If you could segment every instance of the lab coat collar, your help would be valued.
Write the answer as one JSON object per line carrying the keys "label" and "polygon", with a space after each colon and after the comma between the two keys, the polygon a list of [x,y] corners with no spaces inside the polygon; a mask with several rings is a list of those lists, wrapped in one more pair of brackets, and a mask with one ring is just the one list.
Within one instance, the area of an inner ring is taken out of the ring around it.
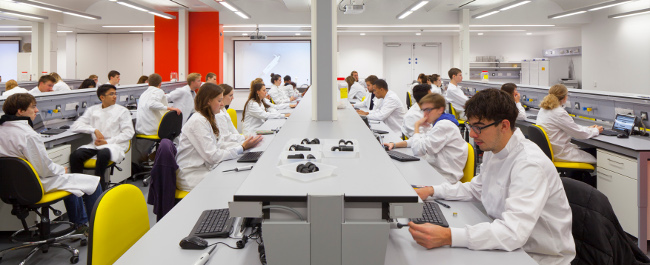
{"label": "lab coat collar", "polygon": [[27,117],[21,117],[13,115],[9,115],[5,114],[0,119],[0,125],[8,121],[27,121],[27,123],[31,126],[29,127],[33,127],[33,124],[31,118]]}
{"label": "lab coat collar", "polygon": [[511,152],[516,151],[515,149],[517,148],[522,140],[526,138],[524,136],[521,132],[519,128],[515,128],[515,130],[513,134],[510,138],[506,146],[498,153],[494,154],[495,158],[502,159],[508,157]]}

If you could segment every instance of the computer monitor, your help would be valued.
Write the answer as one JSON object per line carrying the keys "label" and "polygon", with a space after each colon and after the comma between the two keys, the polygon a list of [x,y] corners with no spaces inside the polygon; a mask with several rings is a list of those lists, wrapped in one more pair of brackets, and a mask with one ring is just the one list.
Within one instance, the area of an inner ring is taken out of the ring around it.
{"label": "computer monitor", "polygon": [[614,124],[612,128],[614,130],[622,132],[626,130],[627,128],[628,132],[632,132],[635,124],[635,121],[636,117],[627,115],[617,114]]}
{"label": "computer monitor", "polygon": [[38,133],[40,133],[46,130],[46,128],[44,122],[41,117],[40,113],[37,113],[35,118],[32,123],[33,123],[33,129]]}

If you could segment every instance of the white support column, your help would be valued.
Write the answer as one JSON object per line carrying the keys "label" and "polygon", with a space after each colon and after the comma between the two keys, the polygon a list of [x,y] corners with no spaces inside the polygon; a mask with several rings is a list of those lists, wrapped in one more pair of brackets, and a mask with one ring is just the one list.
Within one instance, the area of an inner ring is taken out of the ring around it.
{"label": "white support column", "polygon": [[319,121],[329,121],[336,120],[336,110],[338,90],[336,81],[337,63],[337,1],[335,0],[311,0],[312,46],[311,52],[312,66],[312,119]]}
{"label": "white support column", "polygon": [[32,48],[31,59],[30,76],[32,81],[37,81],[40,77],[44,68],[43,66],[44,62],[44,27],[44,23],[40,22],[32,22]]}
{"label": "white support column", "polygon": [[188,49],[189,15],[187,9],[180,9],[178,18],[179,28],[178,30],[179,34],[178,46],[179,54],[178,77],[178,81],[182,81],[186,80],[188,72]]}
{"label": "white support column", "polygon": [[470,30],[469,26],[471,15],[470,17],[469,9],[463,9],[459,12],[460,30],[459,37],[459,41],[460,65],[456,66],[464,73],[464,79],[469,80],[470,68],[469,64],[470,60]]}
{"label": "white support column", "polygon": [[43,62],[43,72],[47,72],[49,73],[57,71],[57,52],[58,48],[57,35],[57,23],[49,23],[44,23],[44,38],[43,45],[44,43],[43,52],[44,59]]}
{"label": "white support column", "polygon": [[66,78],[73,79],[83,79],[88,78],[85,76],[76,77],[76,73],[77,75],[76,60],[76,33],[67,33],[66,38]]}

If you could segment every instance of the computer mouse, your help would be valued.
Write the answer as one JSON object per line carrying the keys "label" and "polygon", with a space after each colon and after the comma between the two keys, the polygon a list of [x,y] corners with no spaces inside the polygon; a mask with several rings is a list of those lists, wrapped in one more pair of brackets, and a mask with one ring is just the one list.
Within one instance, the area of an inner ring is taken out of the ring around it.
{"label": "computer mouse", "polygon": [[389,146],[384,145],[384,147],[385,151],[389,151]]}
{"label": "computer mouse", "polygon": [[628,138],[630,137],[626,134],[625,134],[621,133],[623,134],[619,134],[618,133],[617,138]]}
{"label": "computer mouse", "polygon": [[68,129],[71,127],[68,125],[64,125],[60,127],[58,128],[60,129]]}
{"label": "computer mouse", "polygon": [[200,237],[196,236],[190,236],[183,238],[179,244],[182,249],[204,249],[208,247],[208,242],[204,239]]}

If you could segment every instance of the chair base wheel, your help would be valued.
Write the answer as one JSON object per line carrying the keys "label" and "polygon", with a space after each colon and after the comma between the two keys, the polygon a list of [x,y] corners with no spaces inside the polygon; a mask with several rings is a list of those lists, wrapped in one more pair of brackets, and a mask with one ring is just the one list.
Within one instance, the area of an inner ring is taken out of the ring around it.
{"label": "chair base wheel", "polygon": [[78,256],[74,256],[70,258],[70,263],[75,264],[77,264],[79,262],[79,258]]}
{"label": "chair base wheel", "polygon": [[82,239],[80,242],[80,246],[87,246],[87,239]]}

